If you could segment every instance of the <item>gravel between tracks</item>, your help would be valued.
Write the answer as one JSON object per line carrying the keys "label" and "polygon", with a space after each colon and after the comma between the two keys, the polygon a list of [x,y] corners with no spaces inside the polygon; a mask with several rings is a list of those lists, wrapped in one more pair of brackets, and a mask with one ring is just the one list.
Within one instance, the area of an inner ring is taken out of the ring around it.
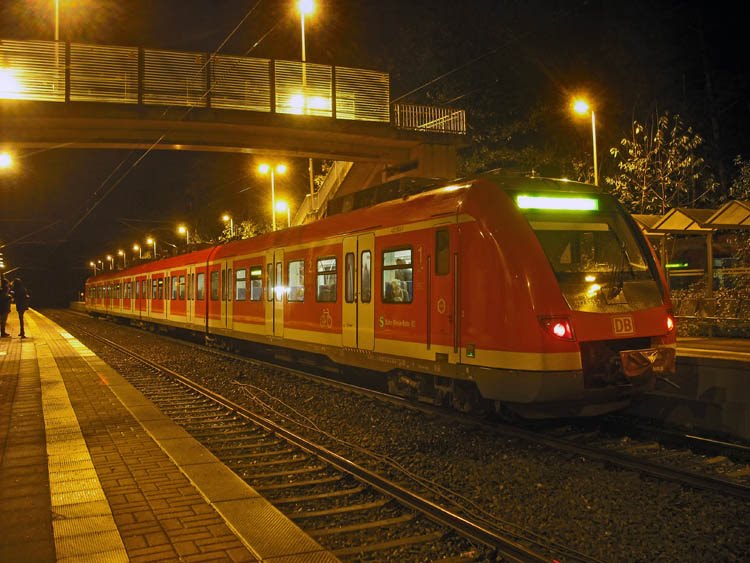
{"label": "gravel between tracks", "polygon": [[[577,456],[570,456],[518,441],[499,438],[468,423],[464,425],[400,408],[350,393],[344,393],[272,368],[262,369],[189,348],[146,332],[84,317],[74,321],[51,310],[44,313],[77,336],[74,324],[116,341],[199,382],[245,406],[269,415],[248,393],[253,394],[299,420],[303,417],[325,434],[310,429],[306,432],[312,439],[380,471],[396,474],[385,461],[366,460],[363,455],[330,437],[373,450],[421,478],[457,492],[512,529],[520,527],[604,561],[750,561],[750,503],[717,494],[686,489],[675,484],[646,479],[632,472],[613,469]],[[109,353],[98,343],[80,339],[106,361]]]}

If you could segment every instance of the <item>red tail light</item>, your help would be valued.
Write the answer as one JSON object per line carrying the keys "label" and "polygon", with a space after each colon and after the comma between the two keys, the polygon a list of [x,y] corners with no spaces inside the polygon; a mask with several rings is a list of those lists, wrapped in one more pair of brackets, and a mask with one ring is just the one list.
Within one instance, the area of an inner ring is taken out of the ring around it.
{"label": "red tail light", "polygon": [[675,328],[675,318],[673,313],[672,310],[667,310],[666,326],[668,334],[672,332]]}
{"label": "red tail light", "polygon": [[573,341],[575,338],[570,321],[567,317],[545,317],[540,318],[540,322],[547,333],[554,337],[562,340]]}

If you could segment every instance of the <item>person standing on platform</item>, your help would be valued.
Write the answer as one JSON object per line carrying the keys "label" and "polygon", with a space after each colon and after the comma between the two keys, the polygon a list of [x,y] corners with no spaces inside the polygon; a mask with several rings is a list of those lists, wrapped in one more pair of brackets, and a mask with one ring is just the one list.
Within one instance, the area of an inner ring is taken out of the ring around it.
{"label": "person standing on platform", "polygon": [[31,297],[21,278],[17,277],[13,283],[13,297],[18,315],[20,328],[19,337],[22,338],[26,338],[24,327],[24,319],[23,317],[25,312],[29,307]]}
{"label": "person standing on platform", "polygon": [[11,305],[10,284],[4,276],[0,280],[0,337],[9,337],[10,335],[6,330],[6,322],[11,309]]}

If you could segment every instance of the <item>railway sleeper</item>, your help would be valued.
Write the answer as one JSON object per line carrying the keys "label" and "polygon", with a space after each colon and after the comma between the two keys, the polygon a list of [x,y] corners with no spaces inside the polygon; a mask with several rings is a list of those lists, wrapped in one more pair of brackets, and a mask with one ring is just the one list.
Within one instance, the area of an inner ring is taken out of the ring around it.
{"label": "railway sleeper", "polygon": [[278,491],[286,489],[307,487],[335,483],[341,481],[345,477],[341,474],[337,474],[320,478],[303,481],[289,482],[267,485],[262,485],[254,486],[254,489],[259,492],[265,492]]}
{"label": "railway sleeper", "polygon": [[308,534],[315,538],[323,537],[333,535],[357,532],[367,530],[379,528],[385,528],[400,525],[412,521],[416,516],[412,513],[408,513],[401,516],[375,521],[366,522],[331,528],[307,530]]}
{"label": "railway sleeper", "polygon": [[357,486],[355,487],[332,492],[323,493],[290,497],[273,498],[273,505],[286,504],[307,502],[317,500],[348,496],[358,494],[365,490],[365,486]]}
{"label": "railway sleeper", "polygon": [[380,508],[391,502],[389,498],[376,501],[327,509],[295,513],[287,513],[288,517],[293,520],[324,517],[336,515],[347,514],[358,512],[364,512]]}
{"label": "railway sleeper", "polygon": [[432,532],[432,533],[415,536],[410,536],[376,544],[369,544],[364,546],[343,548],[331,551],[335,557],[344,557],[357,555],[363,553],[370,553],[389,550],[410,545],[430,544],[430,543],[441,540],[444,535],[444,532]]}

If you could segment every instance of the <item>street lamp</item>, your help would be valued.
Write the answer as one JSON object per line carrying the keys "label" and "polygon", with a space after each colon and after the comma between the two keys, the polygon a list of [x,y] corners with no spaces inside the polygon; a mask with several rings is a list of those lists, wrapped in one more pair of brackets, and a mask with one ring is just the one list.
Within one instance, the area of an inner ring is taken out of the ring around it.
{"label": "street lamp", "polygon": [[[4,151],[0,153],[0,169],[8,169],[12,168],[14,163],[11,154],[8,152]],[[2,93],[0,90],[0,98]],[[1,85],[0,88],[1,91]]]}
{"label": "street lamp", "polygon": [[290,207],[287,203],[286,201],[281,200],[277,202],[276,207],[276,211],[282,213],[286,210],[287,218],[287,227],[290,227]]}
{"label": "street lamp", "polygon": [[133,249],[134,253],[136,250],[139,254],[139,259],[142,259],[142,250],[140,245],[136,243],[136,244],[133,245]]}
{"label": "street lamp", "polygon": [[230,238],[234,238],[234,228],[233,219],[230,215],[226,214],[225,213],[222,217],[222,221],[225,223],[229,222],[230,232]]}
{"label": "street lamp", "polygon": [[113,265],[114,263],[114,259],[112,255],[107,255],[106,258],[110,263],[110,270],[112,270],[114,269]]}
{"label": "street lamp", "polygon": [[187,227],[181,224],[178,228],[178,232],[179,234],[183,234],[185,235],[185,239],[186,245],[190,245],[189,238],[189,231]]}
{"label": "street lamp", "polygon": [[[313,12],[315,7],[314,0],[299,0],[298,5],[298,9],[300,13],[301,25],[301,54],[302,66],[303,88],[303,98],[304,108],[307,104],[306,99],[307,94],[306,89],[306,55],[305,32],[305,16]],[[308,164],[309,174],[310,202],[312,207],[314,200],[314,186],[313,163],[313,159],[309,157]]]}
{"label": "street lamp", "polygon": [[264,175],[270,172],[271,182],[271,199],[272,221],[272,230],[276,231],[276,219],[275,217],[276,213],[275,190],[275,173],[282,174],[286,172],[287,168],[285,164],[278,164],[274,167],[265,163],[261,163],[258,169],[260,173]]}
{"label": "street lamp", "polygon": [[598,174],[597,153],[596,134],[595,113],[586,100],[579,98],[573,101],[573,108],[575,112],[581,115],[587,115],[590,111],[591,117],[593,148],[594,183],[598,187]]}
{"label": "street lamp", "polygon": [[147,237],[146,243],[150,245],[153,245],[153,257],[155,260],[156,256],[156,240],[153,238],[149,237],[148,239]]}
{"label": "street lamp", "polygon": [[89,264],[89,266],[91,266],[93,271],[93,275],[95,276],[97,271],[96,267],[96,263],[94,261],[90,261]]}
{"label": "street lamp", "polygon": [[118,251],[118,255],[122,256],[123,260],[123,268],[126,268],[127,266],[126,254],[125,253],[123,250],[119,249]]}

